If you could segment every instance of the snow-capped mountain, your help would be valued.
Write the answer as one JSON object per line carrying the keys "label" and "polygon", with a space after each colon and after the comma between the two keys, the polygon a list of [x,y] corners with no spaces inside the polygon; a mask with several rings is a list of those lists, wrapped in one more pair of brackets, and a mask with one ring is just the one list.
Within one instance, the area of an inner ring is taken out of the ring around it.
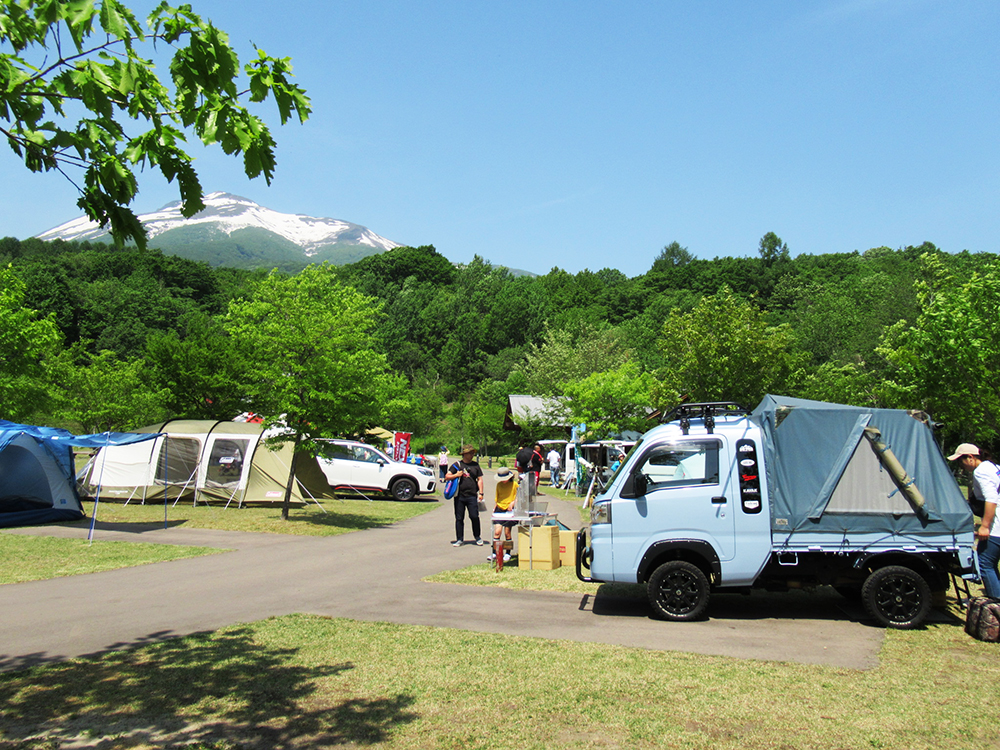
{"label": "snow-capped mountain", "polygon": [[[158,210],[138,217],[146,229],[150,247],[217,265],[231,265],[245,267],[273,264],[296,265],[325,260],[337,263],[346,263],[400,246],[362,226],[339,220],[275,212],[243,197],[221,192],[215,192],[204,196],[205,209],[189,219],[182,216],[180,201],[170,203]],[[40,240],[108,241],[110,234],[84,216],[37,235]]]}

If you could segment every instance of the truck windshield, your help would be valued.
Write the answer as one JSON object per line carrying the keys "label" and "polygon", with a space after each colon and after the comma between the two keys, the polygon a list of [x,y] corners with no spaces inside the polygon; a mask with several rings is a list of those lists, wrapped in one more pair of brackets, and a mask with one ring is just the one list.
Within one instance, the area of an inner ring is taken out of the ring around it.
{"label": "truck windshield", "polygon": [[719,484],[719,442],[715,440],[700,441],[680,442],[656,445],[643,456],[637,468],[638,472],[646,475],[649,491],[672,487],[711,484]]}
{"label": "truck windshield", "polygon": [[612,475],[605,484],[606,487],[610,487],[626,465],[629,463],[629,458],[635,453],[639,451],[643,441],[640,439],[629,451],[625,459],[619,461],[616,458],[616,463],[612,465]]}

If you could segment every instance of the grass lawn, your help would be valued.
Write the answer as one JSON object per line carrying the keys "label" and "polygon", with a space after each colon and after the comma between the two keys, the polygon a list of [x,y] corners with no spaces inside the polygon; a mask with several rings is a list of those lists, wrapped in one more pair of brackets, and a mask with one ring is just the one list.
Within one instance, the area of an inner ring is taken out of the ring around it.
{"label": "grass lawn", "polygon": [[91,545],[86,540],[6,534],[0,534],[0,584],[15,583],[88,573],[217,553],[223,550],[199,547],[96,540]]}
{"label": "grass lawn", "polygon": [[[486,586],[519,590],[556,591],[594,595],[598,590],[595,584],[582,582],[577,578],[573,567],[564,566],[552,571],[522,569],[517,567],[517,556],[498,573],[491,564],[486,562],[461,569],[439,573],[422,579],[431,582]],[[600,585],[600,592],[605,595],[646,597],[646,585],[618,583],[606,583]]]}
{"label": "grass lawn", "polygon": [[[530,748],[644,748],[809,750],[957,750],[1000,747],[1000,733],[993,718],[1000,709],[1000,646],[969,639],[958,624],[937,622],[915,631],[887,631],[877,669],[866,670],[758,661],[292,614],[161,643],[0,675],[0,750],[53,750],[64,747],[149,749],[180,745],[203,750],[346,747],[491,749]],[[374,504],[360,501],[361,509],[342,504],[339,521],[307,523],[309,511],[296,509],[287,525],[269,516],[275,509],[170,508],[170,519],[206,528],[235,528],[260,531],[303,525],[325,527],[319,533],[338,533],[390,522]],[[594,592],[593,585],[578,583],[571,568],[534,572],[507,566],[499,575],[484,563],[430,580],[523,588]],[[99,520],[114,522],[162,522],[163,507],[101,505]],[[435,504],[382,503],[397,511],[427,510]],[[619,594],[641,596],[641,587],[621,587]],[[0,535],[37,542],[67,541]],[[672,624],[662,623],[666,639]]]}
{"label": "grass lawn", "polygon": [[[437,499],[402,502],[381,500],[323,499],[321,509],[314,503],[301,507],[291,507],[288,521],[282,521],[280,504],[239,508],[202,504],[193,508],[190,502],[167,507],[166,516],[170,525],[182,525],[190,528],[326,536],[389,525],[427,512],[440,505]],[[98,524],[139,523],[164,524],[164,505],[125,504],[102,500],[97,507]],[[93,501],[85,501],[84,507],[89,516],[93,514]],[[91,521],[88,517],[77,524],[89,527]]]}
{"label": "grass lawn", "polygon": [[995,645],[975,642],[956,625],[935,624],[918,631],[887,631],[879,667],[870,671],[683,654],[590,644],[294,615],[226,628],[217,632],[0,676],[0,705],[4,706],[0,748],[56,748],[72,742],[74,747],[153,748],[187,743],[198,749],[355,747],[392,748],[710,748],[943,750],[999,747],[995,717],[1000,709],[1000,656]]}

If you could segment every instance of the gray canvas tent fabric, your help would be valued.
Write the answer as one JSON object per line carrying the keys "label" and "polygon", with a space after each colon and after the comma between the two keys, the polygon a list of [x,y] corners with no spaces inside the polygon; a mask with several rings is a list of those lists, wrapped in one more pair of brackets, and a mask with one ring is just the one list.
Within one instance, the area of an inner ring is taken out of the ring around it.
{"label": "gray canvas tent fabric", "polygon": [[[764,452],[771,507],[771,527],[775,532],[828,532],[840,535],[862,532],[903,533],[913,535],[969,532],[972,522],[971,512],[934,439],[930,427],[919,418],[926,415],[899,410],[863,408],[767,394],[750,417],[759,424],[765,436]],[[901,482],[886,466],[893,455],[913,482]],[[889,451],[888,459],[865,434],[867,427]],[[924,504],[915,503],[908,495],[916,495]]]}

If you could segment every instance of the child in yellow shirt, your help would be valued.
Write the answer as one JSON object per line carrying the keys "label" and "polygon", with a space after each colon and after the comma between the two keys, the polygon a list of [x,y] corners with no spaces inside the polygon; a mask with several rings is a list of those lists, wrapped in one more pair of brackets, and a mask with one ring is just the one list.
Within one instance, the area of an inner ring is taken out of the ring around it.
{"label": "child in yellow shirt", "polygon": [[[505,468],[501,468],[496,475],[496,499],[494,513],[505,513],[513,510],[517,494],[518,484],[517,474]],[[498,521],[494,523],[493,554],[488,558],[491,562],[496,559],[497,552],[503,549],[500,545],[501,537],[501,530],[505,529],[505,538],[508,543],[512,541],[512,528],[517,525],[517,521]],[[503,562],[509,562],[511,556],[509,552],[504,551],[502,558]]]}

